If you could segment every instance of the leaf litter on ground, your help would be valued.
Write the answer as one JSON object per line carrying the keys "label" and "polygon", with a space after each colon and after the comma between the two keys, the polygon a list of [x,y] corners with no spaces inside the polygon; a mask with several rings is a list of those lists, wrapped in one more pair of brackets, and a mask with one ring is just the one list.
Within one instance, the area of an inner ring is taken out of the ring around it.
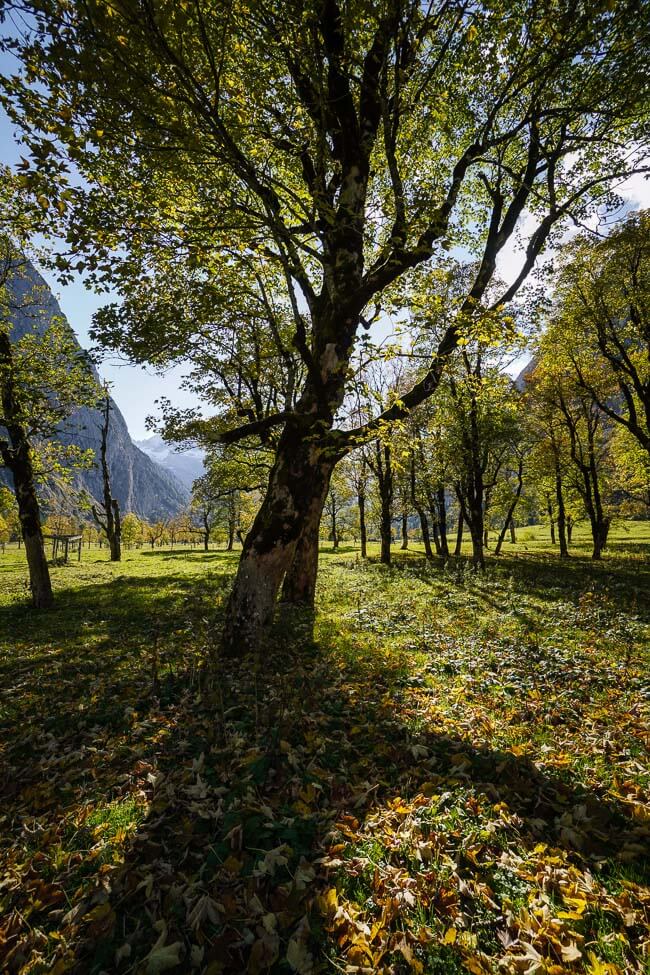
{"label": "leaf litter on ground", "polygon": [[646,971],[650,948],[647,620],[620,612],[618,594],[593,585],[557,599],[494,572],[479,580],[404,564],[402,571],[332,559],[324,567],[315,642],[300,633],[300,619],[284,619],[259,661],[214,661],[209,675],[200,665],[214,653],[213,584],[178,584],[169,598],[169,625],[152,629],[153,614],[143,605],[140,630],[120,633],[107,602],[85,647],[75,629],[29,642],[29,622],[5,673],[12,696],[2,757],[0,962],[9,973],[242,972],[527,973],[613,975]]}

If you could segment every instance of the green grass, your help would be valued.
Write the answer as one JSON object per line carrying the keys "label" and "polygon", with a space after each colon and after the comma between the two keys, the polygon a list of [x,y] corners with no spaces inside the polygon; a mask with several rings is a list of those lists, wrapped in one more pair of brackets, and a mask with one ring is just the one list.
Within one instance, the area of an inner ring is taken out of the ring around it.
{"label": "green grass", "polygon": [[0,966],[11,972],[143,973],[177,960],[168,971],[227,972],[307,971],[450,972],[579,972],[613,975],[645,971],[648,963],[648,735],[650,600],[650,523],[617,524],[603,563],[591,563],[584,525],[577,527],[571,561],[561,564],[543,528],[527,528],[478,576],[464,560],[428,563],[414,544],[388,569],[378,564],[376,544],[364,564],[352,544],[323,546],[314,639],[300,617],[283,616],[258,660],[220,661],[217,639],[223,606],[239,553],[151,550],[126,552],[122,564],[108,563],[105,550],[84,549],[82,562],[52,569],[57,606],[43,615],[28,608],[24,555],[10,546],[0,558],[0,861]]}

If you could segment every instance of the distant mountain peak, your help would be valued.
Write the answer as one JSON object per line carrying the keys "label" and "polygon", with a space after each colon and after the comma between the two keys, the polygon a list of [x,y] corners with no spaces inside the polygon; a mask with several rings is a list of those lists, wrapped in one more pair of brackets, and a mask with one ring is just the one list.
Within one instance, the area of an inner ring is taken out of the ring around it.
{"label": "distant mountain peak", "polygon": [[137,446],[153,460],[170,472],[187,488],[191,490],[193,482],[205,473],[204,458],[204,453],[199,447],[184,449],[173,442],[165,441],[159,434],[155,434],[150,437],[135,442]]}

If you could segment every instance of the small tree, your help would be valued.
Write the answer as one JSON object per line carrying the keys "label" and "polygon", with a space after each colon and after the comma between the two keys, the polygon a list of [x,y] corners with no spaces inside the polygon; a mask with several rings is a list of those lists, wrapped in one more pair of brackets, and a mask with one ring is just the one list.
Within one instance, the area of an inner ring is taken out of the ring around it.
{"label": "small tree", "polygon": [[134,512],[128,512],[121,521],[121,534],[122,542],[129,548],[142,541],[143,533],[143,524]]}
{"label": "small tree", "polygon": [[[33,604],[38,608],[51,607],[53,596],[44,546],[36,484],[57,473],[65,475],[73,464],[89,463],[91,456],[73,445],[64,446],[54,438],[66,420],[80,405],[90,405],[96,401],[97,387],[87,359],[79,350],[66,323],[55,318],[41,330],[39,288],[31,268],[8,237],[0,238],[0,460],[11,472],[28,564]],[[11,337],[13,322],[17,314],[33,316],[36,329],[14,343]]]}
{"label": "small tree", "polygon": [[143,522],[144,535],[146,539],[150,544],[152,550],[154,549],[156,544],[162,543],[162,540],[165,538],[167,529],[166,522],[162,520],[160,520],[153,522]]}
{"label": "small tree", "polygon": [[110,419],[110,413],[112,408],[108,389],[105,385],[102,407],[102,415],[103,419],[101,427],[100,459],[103,487],[103,500],[100,511],[97,505],[93,504],[91,509],[94,520],[106,536],[108,541],[111,561],[121,561],[121,520],[118,500],[112,497],[110,474],[107,457],[107,450]]}

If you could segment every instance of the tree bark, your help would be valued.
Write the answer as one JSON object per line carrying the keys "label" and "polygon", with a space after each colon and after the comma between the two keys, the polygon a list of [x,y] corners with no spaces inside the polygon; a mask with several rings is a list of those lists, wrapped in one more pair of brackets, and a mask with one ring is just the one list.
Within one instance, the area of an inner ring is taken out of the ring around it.
{"label": "tree bark", "polygon": [[566,520],[562,480],[559,465],[556,465],[555,480],[555,485],[558,515],[557,519],[558,533],[560,548],[560,558],[569,558],[566,528]]}
{"label": "tree bark", "polygon": [[106,535],[110,551],[110,560],[116,562],[121,561],[121,521],[118,501],[112,497],[110,474],[107,458],[107,446],[110,418],[110,398],[106,390],[103,412],[103,421],[101,429],[100,459],[103,485],[103,519],[99,514],[95,506],[90,507],[96,522]]}
{"label": "tree bark", "polygon": [[373,468],[377,481],[380,498],[380,538],[381,542],[380,559],[382,564],[391,565],[391,559],[393,483],[391,449],[389,444],[377,441],[375,447],[375,464]]}
{"label": "tree bark", "polygon": [[446,504],[445,489],[444,485],[440,485],[437,490],[438,523],[440,540],[440,554],[445,561],[448,560],[450,555],[447,534],[447,519]]}
{"label": "tree bark", "polygon": [[428,521],[426,514],[423,508],[419,507],[417,511],[420,523],[422,539],[425,552],[425,557],[429,560],[433,559],[433,551],[431,547],[430,535]]}
{"label": "tree bark", "polygon": [[308,437],[301,437],[299,430],[287,424],[279,442],[265,497],[244,543],[242,554],[227,608],[223,639],[223,651],[231,656],[259,649],[262,636],[273,620],[278,592],[285,576],[290,574],[283,595],[287,602],[313,606],[318,559],[318,529],[335,460],[323,458],[317,445]]}
{"label": "tree bark", "polygon": [[407,550],[409,542],[408,535],[408,512],[403,511],[401,516],[402,538],[401,550]]}
{"label": "tree bark", "polygon": [[462,551],[463,529],[463,517],[462,512],[459,508],[454,553],[455,557],[460,557]]}
{"label": "tree bark", "polygon": [[21,530],[28,566],[33,606],[39,609],[47,609],[53,605],[53,594],[44,545],[39,506],[36,491],[30,444],[27,433],[20,421],[20,405],[13,378],[11,347],[8,336],[0,330],[2,363],[6,365],[2,386],[2,411],[9,441],[0,440],[0,456],[12,474]]}
{"label": "tree bark", "polygon": [[359,494],[357,499],[359,514],[360,534],[361,556],[363,559],[367,558],[367,529],[365,515],[365,494]]}
{"label": "tree bark", "polygon": [[509,526],[511,529],[511,533],[514,534],[513,515],[521,496],[523,485],[523,460],[520,459],[517,474],[517,487],[515,495],[508,510],[504,524],[498,539],[494,554],[498,556],[500,552]]}
{"label": "tree bark", "polygon": [[308,510],[303,527],[297,542],[291,562],[284,579],[281,598],[282,602],[310,609],[314,608],[319,559],[320,528],[323,510],[327,497],[331,475],[334,468],[333,464],[322,467],[321,472],[323,477],[322,488],[322,497],[314,499]]}
{"label": "tree bark", "polygon": [[553,513],[553,508],[550,496],[549,494],[547,497],[547,511],[549,518],[549,520],[551,543],[553,546],[556,544],[555,525],[555,521]]}
{"label": "tree bark", "polygon": [[430,534],[428,521],[424,507],[419,498],[417,490],[416,462],[415,455],[415,451],[411,448],[410,465],[410,486],[411,502],[417,513],[420,522],[421,532],[425,553],[425,557],[430,561],[433,557],[433,552],[431,546]]}
{"label": "tree bark", "polygon": [[12,467],[12,471],[25,550],[28,566],[33,606],[38,609],[49,609],[53,604],[53,595],[47,559],[45,554],[39,507],[35,489],[33,470],[29,449],[25,443],[26,451],[20,450],[20,455]]}

